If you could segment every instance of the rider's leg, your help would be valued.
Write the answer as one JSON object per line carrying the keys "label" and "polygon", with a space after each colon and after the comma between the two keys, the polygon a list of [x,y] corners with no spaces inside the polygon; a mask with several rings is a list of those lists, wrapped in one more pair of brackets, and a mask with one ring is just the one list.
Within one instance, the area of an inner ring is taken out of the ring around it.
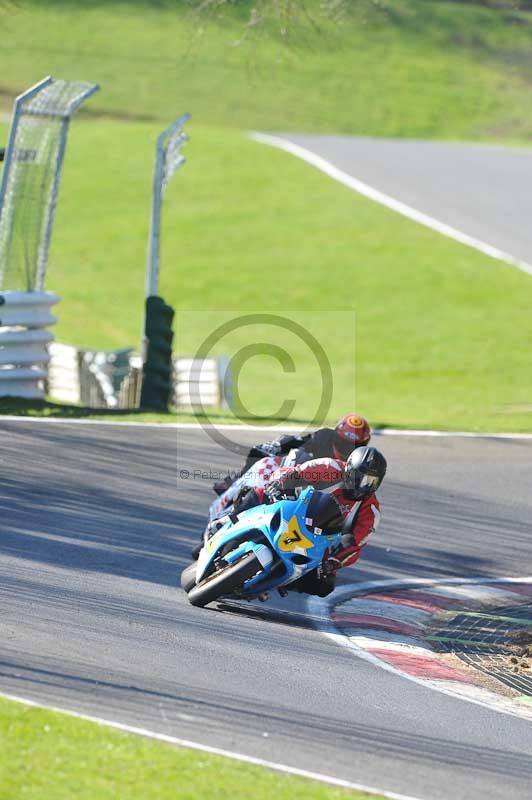
{"label": "rider's leg", "polygon": [[334,574],[324,575],[319,573],[317,569],[310,572],[293,582],[287,585],[286,589],[317,596],[324,597],[328,595],[334,590],[336,580]]}

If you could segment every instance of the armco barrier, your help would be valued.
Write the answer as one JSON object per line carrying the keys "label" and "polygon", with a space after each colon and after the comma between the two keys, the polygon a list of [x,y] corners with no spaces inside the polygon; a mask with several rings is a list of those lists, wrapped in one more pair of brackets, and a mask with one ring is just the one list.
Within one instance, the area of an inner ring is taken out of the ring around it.
{"label": "armco barrier", "polygon": [[45,329],[57,321],[49,309],[61,299],[55,294],[50,292],[33,292],[7,291],[0,294],[0,396],[8,396],[26,398],[42,398],[44,394],[44,382],[47,377],[47,366],[49,359],[48,346],[53,339],[53,334]]}

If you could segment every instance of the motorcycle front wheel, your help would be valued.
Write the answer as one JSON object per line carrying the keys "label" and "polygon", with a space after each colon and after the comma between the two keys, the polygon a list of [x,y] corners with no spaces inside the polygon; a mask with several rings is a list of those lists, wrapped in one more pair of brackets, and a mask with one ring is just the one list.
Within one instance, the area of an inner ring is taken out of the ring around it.
{"label": "motorcycle front wheel", "polygon": [[247,553],[234,563],[226,566],[210,575],[191,588],[188,594],[188,599],[193,606],[202,607],[222,596],[227,596],[242,587],[243,583],[263,568],[254,553]]}
{"label": "motorcycle front wheel", "polygon": [[182,571],[180,580],[181,584],[181,588],[187,593],[194,587],[196,583],[196,579],[197,561],[194,561]]}

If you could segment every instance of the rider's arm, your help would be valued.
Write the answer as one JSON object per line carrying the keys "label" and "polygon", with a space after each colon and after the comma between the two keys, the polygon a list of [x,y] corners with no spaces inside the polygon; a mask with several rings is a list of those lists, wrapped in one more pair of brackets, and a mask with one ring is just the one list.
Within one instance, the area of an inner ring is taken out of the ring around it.
{"label": "rider's arm", "polygon": [[333,457],[334,430],[330,428],[323,428],[315,431],[310,435],[305,443],[304,448],[311,454],[314,459],[329,458]]}
{"label": "rider's arm", "polygon": [[380,518],[380,505],[376,495],[371,495],[364,500],[357,514],[352,530],[345,533],[342,537],[342,545],[339,551],[334,551],[334,558],[340,562],[339,566],[343,567],[352,565],[357,561],[370,535],[375,531],[379,524]]}
{"label": "rider's arm", "polygon": [[286,434],[277,439],[278,451],[278,455],[285,455],[295,448],[304,447],[306,442],[310,439],[310,433],[302,436],[291,434]]}
{"label": "rider's arm", "polygon": [[257,444],[251,447],[248,453],[247,460],[261,458],[265,456],[280,455],[284,455],[294,448],[302,447],[306,441],[310,439],[310,434],[299,436],[292,434],[285,434],[277,440]]}

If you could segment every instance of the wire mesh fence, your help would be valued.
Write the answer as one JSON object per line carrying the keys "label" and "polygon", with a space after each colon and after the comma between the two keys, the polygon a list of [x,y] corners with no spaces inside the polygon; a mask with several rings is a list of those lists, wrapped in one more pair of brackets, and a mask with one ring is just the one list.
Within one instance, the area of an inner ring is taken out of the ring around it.
{"label": "wire mesh fence", "polygon": [[43,289],[56,203],[70,117],[86,98],[97,90],[98,86],[80,81],[69,81],[46,78],[18,98],[15,103],[8,146],[5,153],[5,161],[0,188],[0,289],[38,290]]}
{"label": "wire mesh fence", "polygon": [[146,297],[157,295],[158,287],[160,252],[160,235],[162,204],[164,192],[173,174],[185,163],[185,159],[180,150],[189,139],[183,128],[184,124],[190,119],[190,115],[186,113],[178,118],[160,134],[157,143],[153,187],[152,208],[146,281]]}

